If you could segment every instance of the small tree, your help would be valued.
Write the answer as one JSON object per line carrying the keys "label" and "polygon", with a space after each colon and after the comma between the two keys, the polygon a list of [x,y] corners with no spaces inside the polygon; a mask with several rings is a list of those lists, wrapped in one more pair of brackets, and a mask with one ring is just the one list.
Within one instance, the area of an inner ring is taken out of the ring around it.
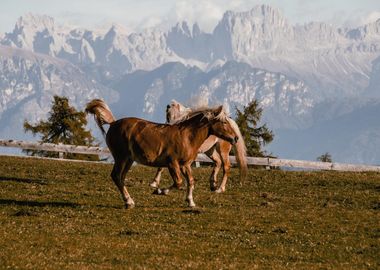
{"label": "small tree", "polygon": [[261,157],[268,155],[262,150],[262,146],[263,146],[269,143],[273,140],[274,136],[273,132],[269,129],[266,125],[258,126],[262,115],[262,108],[259,107],[257,100],[252,100],[248,105],[244,107],[241,112],[237,107],[236,110],[237,114],[236,121],[239,127],[245,142],[247,149],[247,155],[252,156],[256,156]]}
{"label": "small tree", "polygon": [[[25,132],[31,131],[34,136],[39,133],[41,136],[41,142],[47,143],[79,145],[94,146],[94,138],[89,131],[84,128],[87,124],[86,115],[84,112],[79,112],[74,108],[69,105],[68,98],[64,97],[54,96],[54,99],[51,110],[47,121],[41,121],[35,125],[32,125],[26,121],[24,123],[24,128]],[[77,154],[65,153],[65,158],[74,159],[98,160],[98,156],[92,155]],[[58,157],[58,152],[52,152],[32,150],[25,150],[26,153],[33,156],[38,155],[48,157]]]}
{"label": "small tree", "polygon": [[317,157],[317,161],[326,162],[330,162],[330,163],[332,162],[332,158],[330,154],[327,152],[326,153],[321,155],[322,156]]}

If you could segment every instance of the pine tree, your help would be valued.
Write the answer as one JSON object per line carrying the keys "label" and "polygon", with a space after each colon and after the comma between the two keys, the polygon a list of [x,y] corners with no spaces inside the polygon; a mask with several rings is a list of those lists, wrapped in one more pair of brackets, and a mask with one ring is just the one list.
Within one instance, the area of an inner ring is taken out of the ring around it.
{"label": "pine tree", "polygon": [[[94,138],[89,131],[84,128],[87,124],[86,115],[84,112],[79,112],[74,108],[69,105],[68,97],[54,96],[54,100],[52,103],[52,107],[47,121],[41,121],[35,125],[32,125],[26,121],[24,123],[24,128],[25,132],[31,131],[34,136],[37,134],[41,134],[41,142],[46,143],[79,145],[94,146]],[[98,160],[98,156],[91,155],[64,153],[64,157],[70,159],[75,159]],[[53,152],[30,150],[26,150],[27,154],[48,157],[58,157],[59,153]]]}
{"label": "pine tree", "polygon": [[247,155],[250,156],[262,157],[267,155],[263,149],[262,151],[262,146],[266,145],[272,141],[274,137],[273,133],[266,125],[258,126],[262,115],[262,108],[259,107],[257,100],[252,100],[248,105],[244,107],[242,111],[236,108],[237,117],[236,118],[236,122],[238,125],[246,144],[247,150]]}

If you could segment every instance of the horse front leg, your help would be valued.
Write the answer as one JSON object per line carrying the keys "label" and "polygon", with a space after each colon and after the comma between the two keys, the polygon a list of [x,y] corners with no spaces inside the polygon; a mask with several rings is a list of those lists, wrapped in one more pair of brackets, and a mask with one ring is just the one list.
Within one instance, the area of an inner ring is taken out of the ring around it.
{"label": "horse front leg", "polygon": [[192,175],[191,165],[189,164],[188,164],[181,167],[181,170],[185,177],[187,182],[187,190],[186,201],[188,202],[188,206],[190,207],[194,207],[196,206],[193,199],[193,192],[195,184],[195,181]]}
{"label": "horse front leg", "polygon": [[160,167],[162,168],[158,168],[155,176],[153,181],[150,184],[150,186],[154,188],[158,188],[160,183],[161,175],[164,169],[165,168]]}
{"label": "horse front leg", "polygon": [[122,198],[125,203],[125,206],[128,210],[128,208],[132,208],[136,205],[135,204],[133,200],[129,194],[124,182],[125,181],[125,177],[127,173],[131,167],[133,163],[133,161],[132,160],[122,161],[116,161],[115,159],[115,163],[113,169],[111,173],[111,177],[113,181],[118,188],[121,194]]}

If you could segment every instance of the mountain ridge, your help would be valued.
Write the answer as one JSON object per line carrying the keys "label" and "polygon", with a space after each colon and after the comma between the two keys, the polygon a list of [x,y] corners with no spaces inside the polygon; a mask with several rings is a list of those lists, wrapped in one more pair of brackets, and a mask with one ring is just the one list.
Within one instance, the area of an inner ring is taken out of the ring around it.
{"label": "mountain ridge", "polygon": [[[367,87],[371,70],[370,63],[380,54],[380,20],[355,28],[343,28],[320,22],[313,22],[302,25],[291,25],[279,9],[266,5],[262,5],[243,12],[226,11],[212,33],[204,33],[196,23],[191,28],[187,22],[179,23],[167,31],[155,29],[147,29],[139,33],[122,31],[113,25],[104,35],[95,30],[81,30],[58,27],[53,18],[46,16],[39,17],[30,15],[19,21],[12,33],[6,33],[0,44],[13,46],[47,54],[65,59],[89,71],[100,66],[102,70],[100,78],[104,83],[139,69],[152,70],[167,62],[179,62],[186,64],[195,65],[204,70],[219,61],[234,60],[247,63],[255,67],[282,73],[305,81],[314,90],[326,96],[354,95]],[[19,30],[27,26],[29,32],[25,33]],[[27,37],[28,42],[23,42],[23,35]]]}

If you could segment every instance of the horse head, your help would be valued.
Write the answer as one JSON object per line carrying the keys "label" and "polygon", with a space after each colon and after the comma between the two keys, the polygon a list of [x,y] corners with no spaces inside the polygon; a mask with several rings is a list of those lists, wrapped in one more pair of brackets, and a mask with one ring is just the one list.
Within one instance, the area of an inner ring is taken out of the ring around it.
{"label": "horse head", "polygon": [[219,106],[218,108],[214,109],[209,112],[207,117],[210,123],[210,134],[218,137],[229,142],[233,145],[237,142],[239,138],[238,134],[235,129],[237,128],[233,125],[233,124],[230,117],[228,116],[223,107],[224,106]]}
{"label": "horse head", "polygon": [[175,100],[172,100],[170,104],[167,105],[166,112],[166,119],[167,123],[171,123],[178,122],[186,118],[188,115],[192,110],[191,108],[188,108],[183,105]]}

